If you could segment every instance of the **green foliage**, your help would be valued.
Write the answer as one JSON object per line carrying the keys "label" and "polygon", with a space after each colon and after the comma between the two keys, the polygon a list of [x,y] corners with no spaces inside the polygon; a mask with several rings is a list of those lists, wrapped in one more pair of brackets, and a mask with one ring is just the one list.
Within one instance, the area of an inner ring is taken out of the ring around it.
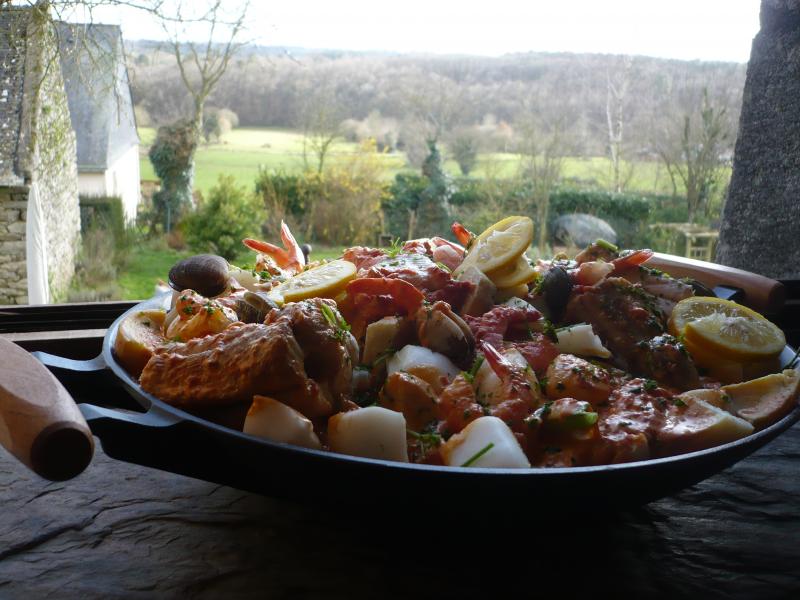
{"label": "green foliage", "polygon": [[222,134],[222,130],[219,118],[217,112],[212,112],[212,113],[204,115],[202,127],[203,131],[203,135],[206,142],[210,142],[219,139]]}
{"label": "green foliage", "polygon": [[208,200],[204,201],[197,211],[187,216],[182,223],[188,244],[197,252],[212,252],[232,261],[241,251],[242,238],[260,235],[259,228],[265,216],[264,210],[256,197],[246,191],[244,187],[237,186],[232,176],[220,176],[217,185],[211,190]]}
{"label": "green foliage", "polygon": [[479,140],[478,136],[468,130],[456,132],[450,144],[450,151],[453,157],[459,166],[462,175],[467,176],[474,169],[477,164],[479,145]]}
{"label": "green foliage", "polygon": [[284,169],[272,170],[260,168],[255,183],[255,193],[260,198],[267,215],[265,226],[266,233],[277,231],[282,220],[291,224],[300,223],[304,215],[310,190],[307,174],[289,174]]}
{"label": "green foliage", "polygon": [[97,228],[111,230],[115,238],[120,239],[125,233],[125,219],[121,198],[113,196],[85,196],[81,195],[79,201],[82,233]]}
{"label": "green foliage", "polygon": [[117,197],[93,197],[81,196],[79,200],[81,217],[81,246],[76,263],[76,273],[67,296],[67,301],[76,302],[102,301],[121,298],[121,290],[117,282],[118,272],[126,267],[130,259],[131,249],[135,246],[136,232],[132,229],[126,228],[121,199]]}
{"label": "green foliage", "polygon": [[194,169],[194,155],[197,145],[193,124],[189,122],[183,121],[171,125],[159,127],[155,141],[149,150],[149,157],[156,174],[161,181],[161,189],[152,196],[157,221],[163,224],[164,230],[168,231],[180,218],[182,214],[191,204],[192,185]]}

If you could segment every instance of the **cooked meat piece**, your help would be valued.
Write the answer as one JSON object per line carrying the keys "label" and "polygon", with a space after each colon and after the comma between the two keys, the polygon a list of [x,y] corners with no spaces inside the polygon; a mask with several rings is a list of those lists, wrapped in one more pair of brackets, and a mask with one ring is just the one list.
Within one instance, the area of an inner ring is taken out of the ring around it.
{"label": "cooked meat piece", "polygon": [[473,296],[476,289],[476,285],[468,281],[463,281],[451,280],[445,284],[442,288],[425,294],[428,302],[435,303],[439,301],[443,301],[449,304],[453,310],[460,313],[468,299]]}
{"label": "cooked meat piece", "polygon": [[663,314],[665,318],[669,317],[676,303],[686,298],[694,296],[694,289],[690,284],[654,269],[643,266],[638,266],[624,271],[619,275],[631,283],[641,285],[643,289],[655,297],[655,305]]}
{"label": "cooked meat piece", "polygon": [[[290,304],[269,314],[265,324],[236,325],[219,334],[191,341],[185,344],[172,344],[158,350],[147,364],[140,380],[143,389],[171,404],[183,407],[232,404],[251,400],[255,394],[272,396],[311,418],[324,417],[339,411],[345,406],[351,391],[352,366],[358,355],[357,347],[351,335],[338,323],[339,315],[332,300],[313,299]],[[321,308],[324,303],[330,311],[331,322]]]}
{"label": "cooked meat piece", "polygon": [[367,268],[362,267],[358,273],[357,278],[378,278],[383,277],[393,279],[401,279],[410,283],[424,293],[432,292],[444,288],[452,279],[448,271],[442,268],[432,261],[427,255],[418,253],[402,254],[392,257],[386,257]]}
{"label": "cooked meat piece", "polygon": [[259,324],[235,325],[218,334],[192,340],[186,343],[170,344],[158,349],[143,370],[140,380],[142,389],[171,404],[182,407],[197,405],[222,405],[251,400],[254,394],[271,395],[304,386],[308,381],[303,366],[303,353],[288,325],[281,323],[269,326]]}
{"label": "cooked meat piece", "polygon": [[551,362],[559,355],[559,350],[550,339],[542,334],[537,333],[533,333],[530,341],[514,342],[512,344],[523,356],[537,375],[538,376],[543,376]]}
{"label": "cooked meat piece", "polygon": [[673,338],[664,335],[663,313],[655,306],[655,298],[638,285],[633,285],[621,278],[606,278],[606,280],[573,296],[567,306],[566,320],[573,323],[582,322],[590,323],[596,333],[614,356],[614,363],[633,374],[646,376],[680,390],[694,389],[699,383],[696,368],[682,346]]}
{"label": "cooked meat piece", "polygon": [[671,398],[668,392],[662,388],[654,388],[642,379],[632,379],[613,391],[607,403],[598,406],[599,418],[598,423],[600,438],[595,446],[593,461],[597,464],[617,463],[649,459],[651,454],[650,445],[666,422],[665,409]]}
{"label": "cooked meat piece", "polygon": [[268,325],[275,323],[287,323],[303,351],[304,357],[304,368],[307,375],[331,394],[333,403],[336,408],[351,393],[352,368],[358,361],[359,352],[357,343],[344,325],[345,321],[338,312],[335,301],[321,298],[313,298],[299,302],[289,303],[280,309],[271,311],[264,322]]}
{"label": "cooked meat piece", "polygon": [[699,375],[696,368],[684,346],[674,337],[670,335],[663,335],[655,337],[648,341],[646,350],[643,354],[645,362],[643,372],[664,385],[680,390],[688,390],[695,389],[700,387]]}
{"label": "cooked meat piece", "polygon": [[523,307],[517,306],[499,305],[479,317],[464,316],[464,319],[474,334],[475,340],[488,342],[496,348],[502,347],[503,340],[514,338],[515,330],[527,334],[530,330],[530,325],[540,319],[541,314],[530,305]]}
{"label": "cooked meat piece", "polygon": [[353,263],[357,269],[368,269],[375,264],[387,258],[386,252],[382,249],[358,246],[345,249],[342,258]]}

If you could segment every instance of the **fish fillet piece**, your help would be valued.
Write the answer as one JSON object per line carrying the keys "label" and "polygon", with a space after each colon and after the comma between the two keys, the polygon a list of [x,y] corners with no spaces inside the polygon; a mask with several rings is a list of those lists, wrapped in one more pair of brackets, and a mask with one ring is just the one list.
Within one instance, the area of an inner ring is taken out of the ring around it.
{"label": "fish fillet piece", "polygon": [[272,395],[298,388],[305,389],[310,384],[303,367],[304,355],[288,324],[277,323],[272,325],[252,324],[235,325],[218,334],[192,340],[186,343],[171,344],[158,349],[143,370],[140,380],[143,389],[170,404],[180,407],[222,405],[251,400],[254,395]]}

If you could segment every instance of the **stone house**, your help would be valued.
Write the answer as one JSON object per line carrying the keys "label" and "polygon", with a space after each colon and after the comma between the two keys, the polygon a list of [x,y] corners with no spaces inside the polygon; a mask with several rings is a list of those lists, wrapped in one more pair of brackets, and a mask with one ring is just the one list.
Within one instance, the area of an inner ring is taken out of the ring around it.
{"label": "stone house", "polygon": [[46,12],[46,4],[39,3],[33,7],[15,8],[4,6],[0,12],[0,304],[46,303],[56,301],[64,297],[72,277],[80,240],[80,217],[78,194],[75,135],[72,128],[54,28]]}
{"label": "stone house", "polygon": [[135,221],[140,195],[139,142],[127,69],[124,58],[124,50],[121,29],[116,25],[58,23],[57,27],[62,69],[72,123],[77,139],[78,190],[81,196],[115,196],[121,198],[126,220]]}

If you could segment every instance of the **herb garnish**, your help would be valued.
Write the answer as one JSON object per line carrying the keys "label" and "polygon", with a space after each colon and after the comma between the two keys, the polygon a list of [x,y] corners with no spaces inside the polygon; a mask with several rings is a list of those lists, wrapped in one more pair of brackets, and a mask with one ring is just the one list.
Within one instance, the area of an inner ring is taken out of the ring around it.
{"label": "herb garnish", "polygon": [[442,442],[442,436],[435,432],[420,433],[407,429],[407,434],[418,441],[420,446],[420,451],[422,455],[425,455],[429,449],[439,446]]}
{"label": "herb garnish", "polygon": [[395,238],[391,243],[390,247],[383,250],[389,258],[394,258],[402,252],[403,248],[403,243],[399,238]]}
{"label": "herb garnish", "polygon": [[329,325],[334,328],[334,337],[341,342],[344,342],[346,337],[350,330],[350,326],[338,312],[334,312],[327,304],[321,303],[320,306],[320,310]]}
{"label": "herb garnish", "polygon": [[480,355],[475,358],[475,359],[469,371],[461,371],[464,377],[470,384],[474,383],[475,376],[482,365],[484,361],[484,357]]}
{"label": "herb garnish", "polygon": [[543,327],[543,331],[544,335],[554,343],[558,343],[558,337],[556,329],[551,321],[545,318],[542,319]]}
{"label": "herb garnish", "polygon": [[601,238],[598,238],[595,243],[598,246],[615,254],[619,252],[619,247]]}
{"label": "herb garnish", "polygon": [[491,442],[488,444],[462,464],[461,467],[468,467],[472,465],[484,455],[490,451],[494,447],[494,443]]}

